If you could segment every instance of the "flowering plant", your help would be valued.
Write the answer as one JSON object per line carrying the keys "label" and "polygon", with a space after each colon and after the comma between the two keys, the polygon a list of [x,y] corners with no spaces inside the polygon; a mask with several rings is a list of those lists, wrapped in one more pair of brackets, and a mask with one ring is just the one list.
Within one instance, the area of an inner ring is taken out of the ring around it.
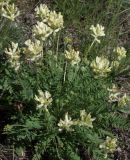
{"label": "flowering plant", "polygon": [[[80,46],[73,44],[74,39],[66,36],[66,33],[62,13],[50,10],[48,6],[44,4],[41,4],[35,8],[35,17],[37,22],[31,27],[31,35],[27,38],[10,40],[8,45],[3,47],[3,55],[4,59],[0,73],[2,77],[0,80],[0,90],[2,93],[0,96],[1,104],[9,106],[13,111],[7,125],[3,128],[3,132],[7,135],[9,140],[14,146],[15,151],[19,146],[25,150],[31,147],[31,159],[36,160],[46,159],[46,154],[48,159],[58,160],[59,159],[77,160],[82,158],[82,154],[87,152],[90,155],[96,160],[103,160],[105,158],[113,157],[114,153],[117,149],[119,143],[118,140],[118,136],[114,131],[115,128],[128,129],[129,127],[128,119],[125,119],[122,113],[122,109],[126,108],[129,101],[129,95],[124,91],[122,87],[113,84],[115,82],[116,73],[121,73],[119,69],[122,65],[127,55],[125,48],[120,47],[109,49],[103,44],[104,48],[100,51],[100,46],[102,49],[102,41],[107,37],[105,27],[99,24],[90,26],[90,39],[92,42],[84,48]],[[8,21],[12,26],[19,27],[17,19],[20,13],[17,7],[9,1],[0,5],[2,7],[1,16],[8,19]],[[104,54],[104,49],[107,52]]]}

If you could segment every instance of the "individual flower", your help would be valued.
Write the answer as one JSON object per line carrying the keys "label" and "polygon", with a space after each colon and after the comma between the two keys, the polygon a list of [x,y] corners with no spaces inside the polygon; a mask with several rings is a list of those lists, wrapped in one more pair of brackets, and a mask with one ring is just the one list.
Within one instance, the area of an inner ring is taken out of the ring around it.
{"label": "individual flower", "polygon": [[115,152],[115,151],[117,147],[117,139],[116,138],[112,138],[107,136],[105,142],[104,142],[101,144],[100,144],[99,148],[104,150],[106,154],[107,153],[111,153]]}
{"label": "individual flower", "polygon": [[113,103],[114,102],[118,102],[119,98],[120,98],[120,94],[121,94],[118,90],[117,86],[114,84],[113,83],[112,88],[108,88],[107,90],[109,91],[109,98],[108,102]]}
{"label": "individual flower", "polygon": [[37,106],[38,110],[39,109],[43,107],[46,109],[44,110],[48,110],[47,107],[52,104],[52,99],[51,95],[48,91],[42,92],[42,90],[38,90],[38,95],[35,95],[35,99],[39,104]]}
{"label": "individual flower", "polygon": [[118,104],[119,107],[123,107],[127,105],[128,103],[129,101],[130,103],[130,99],[126,94],[126,93],[119,99]]}
{"label": "individual flower", "polygon": [[109,72],[111,72],[111,69],[109,60],[103,57],[99,57],[97,56],[95,60],[92,61],[90,65],[93,70],[97,76],[104,77],[106,77]]}
{"label": "individual flower", "polygon": [[20,13],[18,9],[14,4],[15,3],[11,4],[7,4],[3,6],[2,5],[2,9],[1,13],[2,11],[2,16],[7,18],[11,20],[12,21],[14,21],[17,16],[19,16]]}
{"label": "individual flower", "polygon": [[44,41],[45,39],[46,41],[46,38],[50,36],[50,33],[51,35],[53,31],[49,26],[42,22],[37,22],[37,24],[33,27],[33,31],[34,37],[35,35],[38,39],[39,38]]}
{"label": "individual flower", "polygon": [[119,61],[123,59],[124,58],[126,58],[126,52],[127,52],[125,48],[123,47],[116,47],[118,48],[114,49],[114,51],[117,55],[117,58]]}
{"label": "individual flower", "polygon": [[47,6],[48,5],[42,4],[39,5],[41,6],[37,6],[35,10],[36,14],[36,16],[41,18],[43,22],[46,22],[48,18],[50,11]]}
{"label": "individual flower", "polygon": [[86,110],[81,110],[80,113],[80,120],[77,121],[77,125],[82,126],[86,126],[92,128],[93,128],[92,122],[96,119],[94,118],[92,118],[90,113],[88,114],[84,111]]}
{"label": "individual flower", "polygon": [[104,29],[105,28],[101,25],[97,24],[96,26],[92,25],[90,28],[90,29],[92,32],[92,34],[91,35],[95,38],[95,42],[96,40],[99,44],[100,42],[99,37],[101,37],[105,36]]}
{"label": "individual flower", "polygon": [[74,49],[70,49],[68,52],[66,49],[65,53],[66,51],[65,56],[67,60],[69,60],[72,65],[78,64],[81,60],[79,56],[79,51],[75,51]]}
{"label": "individual flower", "polygon": [[71,128],[74,124],[74,123],[71,118],[68,114],[68,111],[65,115],[65,119],[63,121],[61,118],[58,124],[59,128],[59,131],[65,130],[68,131],[73,131],[73,129]]}
{"label": "individual flower", "polygon": [[120,93],[111,93],[109,94],[109,98],[108,102],[113,103],[114,102],[118,102]]}
{"label": "individual flower", "polygon": [[6,49],[5,48],[5,53],[13,60],[18,60],[20,57],[20,51],[18,47],[18,43],[16,43],[12,42],[10,47]]}
{"label": "individual flower", "polygon": [[24,49],[26,56],[28,59],[35,60],[41,57],[41,53],[43,49],[43,47],[40,41],[36,39],[35,40],[34,42],[29,39],[30,40],[25,41],[25,45],[28,47],[24,48]]}
{"label": "individual flower", "polygon": [[112,84],[112,87],[107,89],[109,92],[116,93],[118,90],[117,86],[114,84]]}
{"label": "individual flower", "polygon": [[62,17],[61,13],[56,13],[55,11],[51,11],[48,18],[47,22],[50,27],[55,31],[53,32],[58,32],[59,30],[63,28],[63,21],[64,23],[63,19],[63,15]]}
{"label": "individual flower", "polygon": [[20,60],[20,50],[18,46],[18,43],[16,43],[12,42],[10,47],[6,49],[5,48],[5,53],[8,55],[9,59],[9,61],[12,67],[17,71],[19,69],[20,65],[19,58]]}

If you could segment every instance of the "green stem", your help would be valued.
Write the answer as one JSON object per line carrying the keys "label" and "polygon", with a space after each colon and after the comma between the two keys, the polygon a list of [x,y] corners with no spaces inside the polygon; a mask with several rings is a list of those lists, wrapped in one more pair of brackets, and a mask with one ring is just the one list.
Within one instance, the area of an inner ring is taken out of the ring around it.
{"label": "green stem", "polygon": [[66,79],[67,67],[67,60],[65,64],[64,77],[64,81],[63,81],[64,83]]}
{"label": "green stem", "polygon": [[57,65],[58,57],[59,45],[59,40],[60,34],[58,34],[57,42],[56,53],[56,67]]}
{"label": "green stem", "polygon": [[94,44],[96,40],[97,39],[94,39],[91,44],[87,52],[87,55],[89,53]]}
{"label": "green stem", "polygon": [[56,138],[55,140],[56,150],[58,158],[61,159],[58,149],[58,144],[57,146]]}

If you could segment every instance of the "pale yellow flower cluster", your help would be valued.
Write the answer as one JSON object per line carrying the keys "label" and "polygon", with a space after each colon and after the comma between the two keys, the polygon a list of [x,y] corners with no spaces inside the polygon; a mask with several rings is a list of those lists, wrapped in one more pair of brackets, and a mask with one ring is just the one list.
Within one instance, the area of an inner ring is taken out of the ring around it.
{"label": "pale yellow flower cluster", "polygon": [[118,107],[123,107],[127,105],[130,101],[130,97],[126,95],[128,94],[124,93],[124,94],[120,92],[118,88],[114,85],[113,86],[111,89],[108,89],[109,93],[109,98],[108,102],[113,103],[114,102],[118,102]]}
{"label": "pale yellow flower cluster", "polygon": [[81,60],[79,56],[79,51],[75,51],[74,49],[70,49],[67,51],[66,49],[65,53],[66,51],[65,56],[68,61],[71,61],[69,62],[73,65],[78,64]]}
{"label": "pale yellow flower cluster", "polygon": [[8,0],[7,2],[5,2],[1,3],[2,8],[1,11],[2,16],[6,18],[12,20],[10,21],[15,21],[16,17],[18,17],[20,13],[18,9],[13,2],[11,5]]}
{"label": "pale yellow flower cluster", "polygon": [[[44,4],[40,4],[40,6],[36,7],[35,11],[36,13],[36,17],[38,17],[40,18],[40,22],[39,20],[36,25],[33,26],[32,32],[35,39],[39,39],[34,41],[36,42],[31,42],[31,40],[26,41],[25,43],[27,47],[25,50],[26,55],[32,60],[36,60],[39,56],[40,58],[40,52],[41,54],[43,44],[41,42],[46,40],[52,33],[56,33],[57,32],[61,29],[63,28],[63,15],[62,17],[61,13],[57,13],[54,11],[50,11],[48,7]],[[32,55],[32,59],[31,57]]]}
{"label": "pale yellow flower cluster", "polygon": [[47,91],[43,92],[42,90],[38,90],[38,95],[35,95],[35,100],[38,102],[37,109],[41,109],[42,108],[46,110],[47,111],[49,110],[46,108],[52,104],[52,99],[51,94]]}
{"label": "pale yellow flower cluster", "polygon": [[63,28],[63,15],[62,17],[61,13],[56,13],[55,11],[51,11],[53,12],[50,12],[48,19],[48,25],[55,31],[53,32],[57,32]]}
{"label": "pale yellow flower cluster", "polygon": [[113,83],[112,88],[108,88],[107,90],[109,91],[109,100],[107,100],[111,103],[116,102],[118,102],[120,94],[120,93],[116,85],[114,84]]}
{"label": "pale yellow flower cluster", "polygon": [[80,126],[86,126],[92,128],[93,128],[92,122],[96,119],[94,118],[92,118],[90,112],[88,115],[85,110],[81,110],[80,113],[80,120],[77,121],[77,124]]}
{"label": "pale yellow flower cluster", "polygon": [[18,46],[18,43],[16,43],[12,42],[10,47],[6,49],[5,48],[5,52],[8,56],[9,57],[9,61],[12,67],[17,71],[18,70],[20,66],[20,61],[19,63],[20,57],[20,50]]}
{"label": "pale yellow flower cluster", "polygon": [[58,124],[59,128],[59,131],[65,130],[68,131],[73,131],[73,129],[71,128],[74,124],[74,120],[73,122],[72,119],[68,114],[68,111],[65,115],[65,119],[63,121],[61,118]]}
{"label": "pale yellow flower cluster", "polygon": [[79,126],[84,126],[88,127],[93,128],[92,122],[96,119],[95,118],[91,118],[91,114],[90,113],[88,114],[84,111],[86,110],[81,110],[80,113],[80,119],[76,120],[72,120],[72,119],[69,115],[68,117],[68,113],[65,114],[65,119],[63,120],[60,119],[60,122],[58,123],[59,129],[59,131],[65,130],[67,131],[71,131],[75,130],[71,127],[76,125]]}
{"label": "pale yellow flower cluster", "polygon": [[38,59],[42,56],[41,52],[42,53],[43,48],[41,43],[42,42],[36,39],[35,38],[34,42],[29,39],[30,40],[25,41],[26,48],[24,48],[24,52],[27,58],[28,59],[33,61]]}
{"label": "pale yellow flower cluster", "polygon": [[119,61],[123,59],[124,58],[126,58],[126,52],[127,52],[125,48],[123,47],[116,47],[118,48],[114,49],[115,54],[116,52],[117,58]]}
{"label": "pale yellow flower cluster", "polygon": [[118,105],[119,107],[123,107],[127,105],[130,101],[130,97],[126,95],[128,94],[125,93],[122,97],[119,98]]}
{"label": "pale yellow flower cluster", "polygon": [[[124,47],[118,47],[114,49],[114,53],[116,53],[116,59],[111,62],[111,65],[108,59],[103,57],[99,57],[97,56],[95,60],[92,61],[91,66],[97,77],[99,76],[100,77],[106,77],[109,72],[111,72],[112,69],[118,69],[119,65],[120,65],[120,61],[125,58],[126,58],[126,51]],[[92,34],[91,34],[94,38],[94,39],[90,47],[88,52],[89,52],[93,45],[95,41],[99,43],[100,43],[100,39],[98,38],[105,36],[104,27],[101,25],[97,24],[96,26],[92,25],[90,28],[90,29],[92,32]]]}
{"label": "pale yellow flower cluster", "polygon": [[53,31],[54,33],[57,32],[63,28],[63,26],[64,20],[63,22],[63,17],[60,12],[58,13],[57,13],[54,11],[50,11],[46,5],[45,4],[41,4],[40,6],[35,9],[36,13],[36,16],[41,18],[41,20],[47,24]]}
{"label": "pale yellow flower cluster", "polygon": [[112,69],[118,69],[119,65],[120,65],[120,61],[124,58],[126,57],[126,50],[123,48],[117,48],[118,53],[117,51],[116,53],[118,54],[117,59],[117,60],[112,61],[111,64],[111,66],[109,61],[108,59],[103,57],[99,57],[97,56],[95,60],[92,61],[90,66],[91,66],[96,75],[100,77],[106,77],[108,73],[112,71]]}
{"label": "pale yellow flower cluster", "polygon": [[103,150],[105,153],[105,158],[107,158],[107,154],[110,153],[112,153],[116,151],[117,145],[117,139],[116,138],[112,138],[107,136],[105,142],[104,142],[101,144],[100,144],[99,148]]}
{"label": "pale yellow flower cluster", "polygon": [[102,56],[100,57],[97,56],[95,60],[92,61],[90,65],[96,75],[100,77],[106,77],[109,72],[111,72],[111,70],[110,63],[108,59]]}
{"label": "pale yellow flower cluster", "polygon": [[[42,55],[43,47],[43,42],[41,41],[45,41],[52,33],[59,31],[62,27],[63,29],[63,18],[61,14],[54,11],[50,11],[46,5],[41,4],[40,6],[35,9],[37,17],[41,17],[42,21],[38,21],[36,25],[33,26],[32,32],[34,37],[31,38],[34,40],[28,39],[30,40],[25,41],[24,53],[27,59],[33,61],[39,60]],[[10,4],[9,1],[2,1],[2,15],[7,18],[13,21],[15,20],[15,19],[19,14],[18,8],[14,4]],[[15,59],[11,57],[10,59],[14,59],[13,60],[10,60],[12,66],[13,66],[16,68],[15,66],[17,65],[17,70],[19,67],[20,63],[18,63],[18,60],[14,62],[14,60]],[[14,48],[14,44],[12,41],[12,45]],[[16,53],[13,55],[14,56]],[[19,57],[20,59],[20,54]]]}
{"label": "pale yellow flower cluster", "polygon": [[37,23],[33,28],[33,35],[37,38],[42,40],[45,41],[47,37],[48,37],[52,34],[53,30],[47,25],[43,22],[37,22]]}
{"label": "pale yellow flower cluster", "polygon": [[48,7],[46,7],[48,6],[44,4],[40,4],[40,6],[37,6],[35,10],[36,14],[37,17],[41,18],[43,22],[47,22],[48,16],[49,18],[50,11]]}
{"label": "pale yellow flower cluster", "polygon": [[96,26],[92,25],[90,28],[90,29],[92,32],[92,34],[91,35],[95,38],[93,39],[99,43],[100,43],[100,41],[99,37],[101,37],[105,36],[104,27],[102,25],[98,24]]}
{"label": "pale yellow flower cluster", "polygon": [[116,102],[120,99],[119,98],[120,93],[112,93],[110,94],[109,95],[109,100],[107,100],[111,103]]}
{"label": "pale yellow flower cluster", "polygon": [[117,67],[119,67],[122,60],[126,58],[126,54],[127,52],[125,48],[123,47],[118,47],[114,49],[114,55],[115,59],[116,60],[112,61],[112,68],[117,69],[119,68]]}
{"label": "pale yellow flower cluster", "polygon": [[110,61],[106,58],[102,56],[100,57],[97,56],[95,60],[92,61],[90,67],[91,65],[91,67],[95,73],[98,78],[98,76],[101,77],[106,77],[108,73],[112,71],[112,69],[118,69],[119,66],[122,59],[126,58],[126,51],[124,47],[116,47],[118,48],[114,49],[114,51],[116,54],[116,60],[112,61],[110,65]]}

